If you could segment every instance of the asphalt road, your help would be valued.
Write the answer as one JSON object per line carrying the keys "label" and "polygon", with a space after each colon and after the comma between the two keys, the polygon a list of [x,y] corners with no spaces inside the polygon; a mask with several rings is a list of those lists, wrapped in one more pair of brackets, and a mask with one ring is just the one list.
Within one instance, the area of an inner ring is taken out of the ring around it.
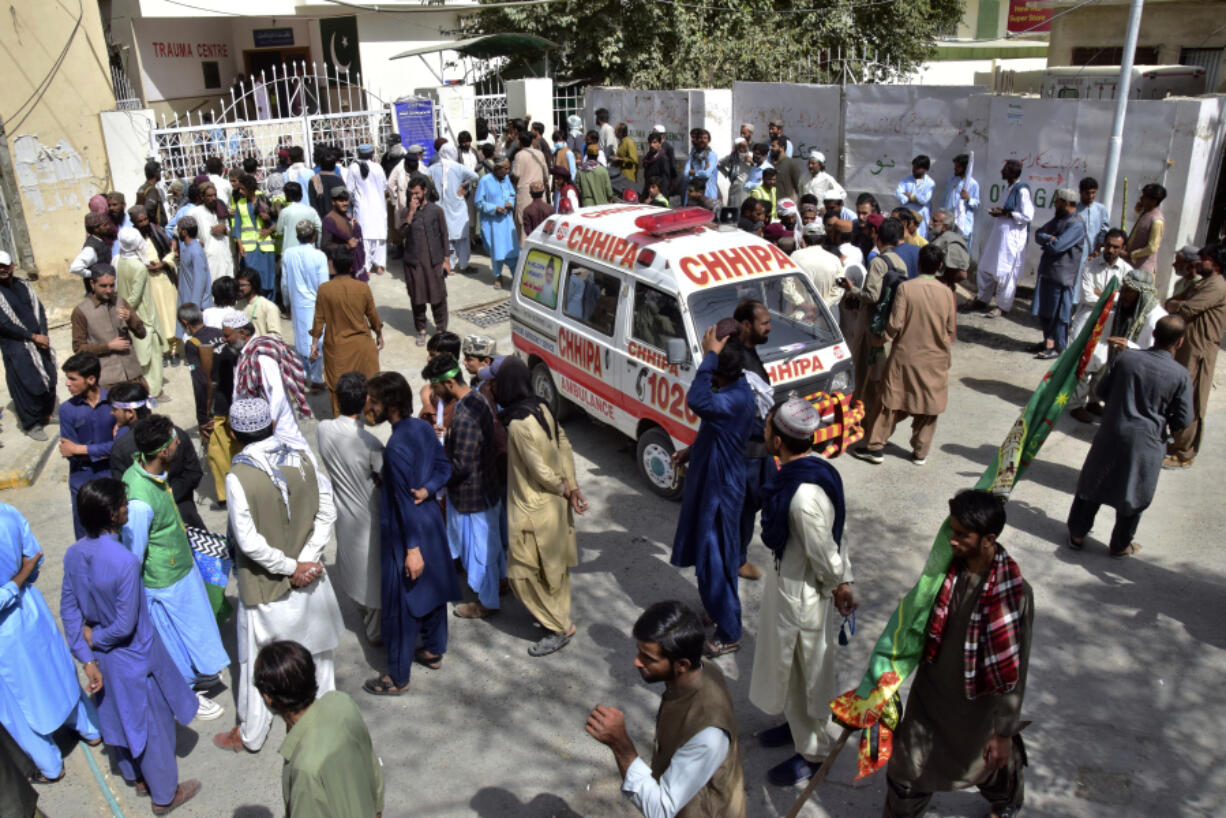
{"label": "asphalt road", "polygon": [[[1215,771],[1226,721],[1220,683],[1226,664],[1226,566],[1220,554],[1226,415],[1220,392],[1214,395],[1203,455],[1191,470],[1163,474],[1154,503],[1139,527],[1144,550],[1136,559],[1112,560],[1105,553],[1113,513],[1105,508],[1086,550],[1076,554],[1062,545],[1071,492],[1094,430],[1065,417],[1011,499],[1004,541],[1034,588],[1037,612],[1026,712],[1028,816],[1188,816],[1218,814],[1226,786]],[[383,667],[383,656],[365,645],[353,606],[341,599],[349,630],[336,654],[336,683],[359,703],[386,771],[386,816],[626,816],[635,814],[621,796],[612,755],[582,730],[588,710],[599,703],[622,707],[639,750],[649,755],[659,690],[644,686],[633,667],[631,624],[645,605],[671,597],[699,604],[692,573],[667,565],[678,507],[649,493],[636,474],[632,447],[612,429],[577,416],[566,423],[591,511],[579,522],[580,564],[572,577],[578,638],[554,656],[533,660],[525,649],[540,634],[523,608],[510,599],[501,614],[483,622],[452,619],[449,651],[441,670],[414,669],[411,692],[400,698],[375,698],[361,692],[361,682]],[[857,577],[858,632],[837,660],[841,687],[856,685],[869,650],[898,600],[916,578],[952,494],[976,481],[1047,366],[1021,351],[1039,334],[1021,315],[1000,321],[961,315],[949,404],[926,467],[907,462],[906,429],[899,429],[882,466],[839,459],[850,508],[845,539]],[[261,753],[237,755],[215,749],[210,739],[233,724],[233,693],[229,688],[216,697],[227,709],[222,719],[179,729],[180,776],[203,780],[203,793],[175,814],[186,816],[281,816],[279,722]],[[752,736],[781,719],[758,711],[747,700],[762,583],[742,584],[746,637],[741,652],[718,660],[735,693],[751,816],[784,815],[799,790],[770,787],[764,772],[791,751],[760,749]],[[36,486],[0,493],[28,517],[48,556],[38,584],[57,611],[63,552],[72,540],[65,462],[53,453]],[[39,788],[44,811],[54,818],[112,814],[85,755],[96,759],[121,815],[143,815],[150,807],[125,786],[105,753],[70,744],[65,780]],[[803,814],[813,816],[880,815],[884,776],[854,784],[854,753],[847,751]],[[424,354],[411,343],[411,316],[403,286],[389,277],[373,283],[381,314],[389,326],[383,366],[400,369],[418,386]],[[452,312],[496,298],[486,275],[450,279]],[[931,816],[986,815],[986,803],[974,791],[937,795]],[[179,367],[170,374],[168,413],[184,428],[192,423],[187,371]],[[211,480],[206,476],[199,503],[207,523],[221,530],[224,514],[210,509]],[[69,340],[63,327],[52,334],[63,361]],[[756,541],[750,559],[766,568],[769,553]],[[21,446],[5,422],[6,455]],[[509,327],[504,321],[491,332],[509,347]],[[479,328],[455,318],[452,328],[462,335]],[[234,656],[232,623],[222,633]]]}

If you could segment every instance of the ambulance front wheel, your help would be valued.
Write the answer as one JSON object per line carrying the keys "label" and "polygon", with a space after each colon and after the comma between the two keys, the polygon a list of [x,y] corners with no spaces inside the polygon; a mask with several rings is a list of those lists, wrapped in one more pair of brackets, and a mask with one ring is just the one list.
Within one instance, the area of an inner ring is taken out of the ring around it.
{"label": "ambulance front wheel", "polygon": [[544,401],[550,412],[559,422],[565,418],[569,403],[559,394],[549,367],[544,362],[536,362],[531,369],[531,382],[534,393]]}
{"label": "ambulance front wheel", "polygon": [[679,500],[682,495],[682,481],[675,478],[671,459],[674,449],[670,436],[660,427],[652,427],[641,435],[637,443],[637,460],[639,469],[651,490],[657,495],[670,500]]}

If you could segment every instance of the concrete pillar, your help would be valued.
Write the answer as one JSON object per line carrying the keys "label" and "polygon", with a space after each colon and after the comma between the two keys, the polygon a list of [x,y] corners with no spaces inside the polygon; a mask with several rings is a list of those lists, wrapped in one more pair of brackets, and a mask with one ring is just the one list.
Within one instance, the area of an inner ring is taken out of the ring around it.
{"label": "concrete pillar", "polygon": [[554,127],[553,90],[553,81],[548,78],[528,78],[506,81],[508,116],[512,118],[523,118],[530,115],[533,121],[539,121],[546,124],[546,139],[551,134]]}
{"label": "concrete pillar", "polygon": [[118,111],[101,111],[99,116],[111,177],[116,190],[124,194],[129,206],[134,203],[136,191],[145,182],[144,167],[146,160],[155,154],[152,145],[151,133],[155,126],[154,112],[149,109]]}
{"label": "concrete pillar", "polygon": [[458,132],[465,131],[475,135],[475,88],[470,85],[449,85],[436,88],[433,93],[442,115],[440,119],[440,135],[450,139],[454,145]]}

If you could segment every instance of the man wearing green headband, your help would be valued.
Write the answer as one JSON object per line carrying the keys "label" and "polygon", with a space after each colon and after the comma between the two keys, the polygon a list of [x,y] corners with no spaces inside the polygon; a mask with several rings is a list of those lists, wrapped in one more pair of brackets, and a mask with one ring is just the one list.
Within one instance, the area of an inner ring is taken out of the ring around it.
{"label": "man wearing green headband", "polygon": [[[230,663],[220,638],[214,613],[200,571],[196,567],[184,525],[167,482],[168,469],[181,443],[169,418],[163,415],[151,415],[138,421],[130,434],[135,438],[137,459],[122,476],[128,495],[128,522],[122,530],[122,541],[142,564],[142,579],[151,619],[175,665],[188,684],[204,687],[216,681],[216,675]],[[213,720],[223,714],[222,707],[199,693],[198,720]]]}
{"label": "man wearing green headband", "polygon": [[485,618],[500,609],[499,587],[506,571],[506,560],[501,537],[502,504],[500,480],[495,466],[494,419],[490,407],[480,393],[465,384],[460,365],[450,353],[443,353],[429,360],[421,375],[430,382],[435,397],[455,402],[452,418],[443,443],[453,470],[446,487],[447,499],[446,522],[447,537],[452,557],[461,560],[469,587],[478,599],[456,606],[455,615],[461,618]]}

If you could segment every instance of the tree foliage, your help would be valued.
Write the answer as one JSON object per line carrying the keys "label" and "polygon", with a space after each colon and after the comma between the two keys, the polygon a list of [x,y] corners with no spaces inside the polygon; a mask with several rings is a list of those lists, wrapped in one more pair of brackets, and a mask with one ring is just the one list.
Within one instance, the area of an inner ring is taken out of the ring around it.
{"label": "tree foliage", "polygon": [[[499,8],[497,0],[481,0],[488,7],[467,16],[462,25],[463,36],[511,32],[539,35],[562,46],[550,55],[554,76],[588,81],[594,84],[660,89],[730,87],[733,81],[821,81],[829,54],[866,53],[904,73],[915,69],[935,50],[935,37],[952,32],[963,14],[959,0],[693,0],[565,0],[534,6]],[[526,66],[514,57],[502,73],[512,75]]]}

